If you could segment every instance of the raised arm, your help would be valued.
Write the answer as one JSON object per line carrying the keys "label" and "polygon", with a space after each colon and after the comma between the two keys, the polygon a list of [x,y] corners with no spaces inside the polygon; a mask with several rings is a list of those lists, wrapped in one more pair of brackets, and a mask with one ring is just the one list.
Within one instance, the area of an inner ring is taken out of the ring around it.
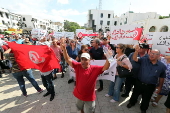
{"label": "raised arm", "polygon": [[63,55],[66,62],[72,67],[72,60],[69,56],[67,52],[66,47],[65,41],[66,40],[62,39],[60,46],[63,51]]}
{"label": "raised arm", "polygon": [[106,61],[102,70],[103,71],[108,70],[108,69],[110,66],[110,64],[108,60],[106,58]]}
{"label": "raised arm", "polygon": [[139,45],[136,45],[135,47],[135,51],[133,55],[133,60],[137,62],[138,62],[138,57],[137,59],[138,55],[138,52],[140,48]]}

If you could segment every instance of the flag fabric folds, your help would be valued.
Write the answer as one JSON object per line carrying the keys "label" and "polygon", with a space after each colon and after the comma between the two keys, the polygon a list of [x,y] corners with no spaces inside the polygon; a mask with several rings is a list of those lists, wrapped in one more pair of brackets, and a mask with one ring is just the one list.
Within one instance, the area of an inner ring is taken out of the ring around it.
{"label": "flag fabric folds", "polygon": [[55,55],[53,50],[49,47],[45,45],[29,45],[19,44],[8,42],[7,42],[13,53],[14,53],[15,59],[19,66],[21,71],[23,70],[32,68],[33,69],[37,69],[41,71],[42,72],[47,72],[51,70],[56,68],[60,68],[60,65],[58,60]]}

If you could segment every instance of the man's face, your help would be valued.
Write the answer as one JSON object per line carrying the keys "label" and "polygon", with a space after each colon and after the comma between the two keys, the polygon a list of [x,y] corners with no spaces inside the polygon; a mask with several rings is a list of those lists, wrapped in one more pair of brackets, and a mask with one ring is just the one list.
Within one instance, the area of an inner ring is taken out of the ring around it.
{"label": "man's face", "polygon": [[95,42],[97,41],[93,41],[92,46],[95,47],[99,45]]}
{"label": "man's face", "polygon": [[153,50],[149,53],[149,57],[150,61],[154,61],[159,59],[160,55],[159,51]]}
{"label": "man's face", "polygon": [[82,68],[86,69],[86,67],[87,69],[90,64],[90,59],[87,59],[83,57],[81,57],[81,64]]}

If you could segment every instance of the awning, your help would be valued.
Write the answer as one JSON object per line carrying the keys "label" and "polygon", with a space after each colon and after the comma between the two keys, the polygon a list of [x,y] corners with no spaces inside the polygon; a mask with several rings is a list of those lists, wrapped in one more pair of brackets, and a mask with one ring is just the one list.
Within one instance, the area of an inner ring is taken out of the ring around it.
{"label": "awning", "polygon": [[4,31],[9,34],[16,33],[14,31]]}

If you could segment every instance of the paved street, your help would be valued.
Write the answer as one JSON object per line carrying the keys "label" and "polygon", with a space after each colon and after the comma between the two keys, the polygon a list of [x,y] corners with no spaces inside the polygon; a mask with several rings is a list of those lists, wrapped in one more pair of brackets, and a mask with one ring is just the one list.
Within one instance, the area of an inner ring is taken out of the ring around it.
{"label": "paved street", "polygon": [[[75,105],[76,99],[73,95],[72,92],[74,87],[74,83],[68,84],[67,82],[69,78],[67,73],[66,73],[64,78],[60,78],[60,73],[57,80],[54,80],[56,94],[55,99],[51,102],[49,101],[50,97],[48,96],[43,98],[43,94],[47,91],[46,90],[42,93],[41,94],[37,93],[28,80],[26,78],[26,86],[28,94],[28,97],[21,96],[21,92],[18,85],[16,80],[15,80],[11,74],[3,74],[3,78],[0,78],[0,113],[79,113],[76,108]],[[132,109],[127,109],[126,106],[128,102],[129,98],[123,99],[125,98],[121,98],[120,102],[115,103],[111,103],[108,101],[112,98],[108,97],[104,97],[108,90],[109,85],[109,81],[104,81],[104,90],[101,92],[97,92],[96,107],[96,112],[94,113],[140,113],[139,107],[140,105],[138,104],[131,108]],[[146,112],[149,113],[165,113],[165,107],[163,103],[165,102],[166,97],[165,97],[161,99],[161,100],[158,107],[154,108],[155,107],[150,106],[148,111]],[[36,79],[41,88],[45,89],[43,86],[40,77],[39,72],[35,70],[34,73]],[[98,87],[99,83],[97,81],[97,89]]]}

